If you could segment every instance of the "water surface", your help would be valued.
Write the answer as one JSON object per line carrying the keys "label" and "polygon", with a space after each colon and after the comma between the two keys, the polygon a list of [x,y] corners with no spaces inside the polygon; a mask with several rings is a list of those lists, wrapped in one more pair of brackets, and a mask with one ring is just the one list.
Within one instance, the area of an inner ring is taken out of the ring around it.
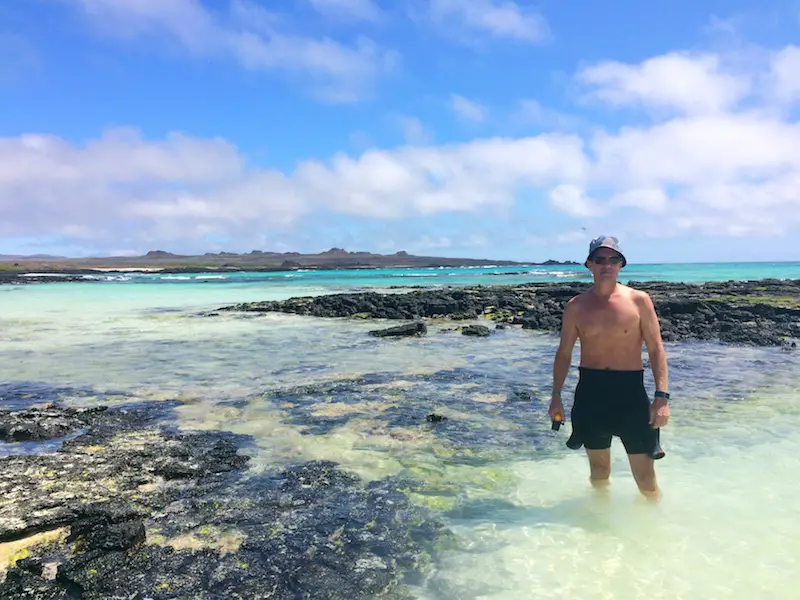
{"label": "water surface", "polygon": [[[59,398],[75,405],[126,403],[132,400],[181,400],[175,422],[185,429],[220,429],[253,435],[251,470],[257,471],[300,460],[330,459],[367,480],[390,479],[415,501],[435,512],[456,533],[456,543],[439,549],[430,578],[412,591],[417,599],[658,598],[790,599],[800,571],[800,479],[800,358],[798,353],[771,348],[738,348],[706,343],[668,344],[673,417],[661,437],[668,456],[656,465],[664,496],[657,506],[644,501],[635,490],[621,444],[614,442],[612,484],[607,495],[591,490],[585,456],[563,446],[569,431],[551,432],[545,411],[557,336],[511,328],[481,339],[461,335],[447,322],[432,323],[426,338],[393,340],[372,338],[367,331],[386,324],[343,319],[322,320],[288,315],[201,315],[224,304],[369,287],[363,278],[326,287],[323,280],[275,285],[266,280],[204,284],[192,281],[6,286],[0,296],[0,394],[4,406],[20,406]],[[439,424],[425,420],[431,412],[448,418]],[[577,373],[571,371],[566,390],[573,390]]]}

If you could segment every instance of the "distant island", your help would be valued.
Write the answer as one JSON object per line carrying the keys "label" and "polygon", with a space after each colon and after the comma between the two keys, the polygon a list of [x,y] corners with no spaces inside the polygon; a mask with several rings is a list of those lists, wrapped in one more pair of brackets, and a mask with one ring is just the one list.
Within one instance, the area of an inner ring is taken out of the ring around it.
{"label": "distant island", "polygon": [[0,271],[8,274],[41,271],[71,274],[78,274],[96,271],[156,271],[168,273],[192,273],[212,271],[237,271],[268,272],[304,269],[332,270],[339,269],[415,268],[482,266],[542,266],[577,265],[572,261],[549,260],[542,262],[524,262],[501,260],[416,256],[403,251],[386,255],[360,251],[352,252],[339,248],[333,248],[317,254],[303,254],[296,252],[279,253],[256,250],[243,254],[227,252],[207,253],[200,255],[182,255],[154,249],[141,256],[128,257],[122,256],[77,258],[43,255],[20,256],[12,255],[0,255]]}

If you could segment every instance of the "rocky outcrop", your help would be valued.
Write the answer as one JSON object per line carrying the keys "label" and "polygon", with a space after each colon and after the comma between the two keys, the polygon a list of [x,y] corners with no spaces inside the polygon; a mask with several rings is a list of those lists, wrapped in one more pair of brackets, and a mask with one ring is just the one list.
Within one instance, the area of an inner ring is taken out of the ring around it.
{"label": "rocky outcrop", "polygon": [[[569,299],[589,288],[589,284],[529,284],[517,286],[473,287],[438,289],[415,289],[409,292],[389,293],[365,292],[294,298],[283,301],[255,302],[223,307],[219,311],[280,312],[319,317],[350,317],[409,320],[434,319],[469,320],[484,318],[498,323],[516,325],[523,328],[555,332],[560,329],[563,309]],[[650,293],[656,308],[665,340],[719,340],[726,343],[771,346],[787,344],[800,337],[800,281],[763,280],[765,281],[708,283],[701,285],[659,282],[631,283],[632,286]]]}
{"label": "rocky outcrop", "polygon": [[104,411],[105,407],[78,409],[69,408],[61,409],[54,406],[40,408],[36,407],[21,411],[0,410],[0,441],[11,442],[40,441],[63,437],[91,423],[99,413]]}
{"label": "rocky outcrop", "polygon": [[[173,433],[155,424],[164,411],[164,405],[100,411],[86,433],[65,442],[57,452],[0,458],[0,543],[24,540],[37,534],[65,531],[55,542],[33,549],[14,563],[0,587],[0,599],[31,599],[70,598],[114,600],[124,598],[279,598],[400,598],[403,577],[426,567],[428,545],[438,537],[440,528],[395,489],[380,483],[366,485],[331,462],[315,461],[291,465],[243,478],[249,458],[239,449],[249,442],[245,437],[217,432]],[[17,420],[38,420],[31,412]],[[64,421],[74,415],[63,409]]]}

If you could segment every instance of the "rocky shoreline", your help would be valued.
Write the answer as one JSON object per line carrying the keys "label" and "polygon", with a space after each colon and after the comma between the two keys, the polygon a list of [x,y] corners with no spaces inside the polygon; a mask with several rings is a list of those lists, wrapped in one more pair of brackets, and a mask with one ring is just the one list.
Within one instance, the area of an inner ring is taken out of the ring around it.
{"label": "rocky shoreline", "polygon": [[4,561],[0,559],[0,599],[81,599],[254,598],[399,599],[404,597],[403,583],[421,575],[429,562],[428,550],[444,532],[438,524],[391,486],[378,482],[367,485],[329,461],[314,461],[291,465],[265,473],[248,474],[247,437],[219,432],[175,432],[161,425],[170,407],[168,402],[124,408],[96,407],[89,411],[76,411],[56,405],[0,412],[0,430],[5,440],[42,440],[59,435],[63,441],[59,450],[0,457],[0,558],[12,564],[3,578]]}
{"label": "rocky shoreline", "polygon": [[[326,318],[344,317],[366,319],[407,320],[408,335],[425,335],[425,320],[441,319],[463,321],[482,319],[504,326],[516,326],[527,329],[555,332],[559,331],[564,306],[569,299],[591,287],[588,283],[541,284],[508,286],[481,286],[428,289],[420,288],[394,293],[361,292],[294,298],[283,301],[254,302],[221,307],[215,312],[278,312]],[[699,340],[758,346],[793,346],[800,337],[800,280],[771,280],[714,282],[699,284],[656,282],[630,282],[630,286],[649,292],[656,308],[665,341]]]}

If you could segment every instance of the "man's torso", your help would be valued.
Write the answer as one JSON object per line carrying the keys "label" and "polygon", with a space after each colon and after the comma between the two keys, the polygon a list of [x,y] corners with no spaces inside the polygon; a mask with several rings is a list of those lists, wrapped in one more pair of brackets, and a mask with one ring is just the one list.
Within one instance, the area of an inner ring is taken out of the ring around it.
{"label": "man's torso", "polygon": [[597,369],[622,370],[642,370],[642,338],[640,309],[636,299],[640,292],[626,286],[619,284],[613,294],[607,299],[597,297],[593,292],[587,292],[575,297],[578,333],[580,341],[580,363],[582,367]]}

